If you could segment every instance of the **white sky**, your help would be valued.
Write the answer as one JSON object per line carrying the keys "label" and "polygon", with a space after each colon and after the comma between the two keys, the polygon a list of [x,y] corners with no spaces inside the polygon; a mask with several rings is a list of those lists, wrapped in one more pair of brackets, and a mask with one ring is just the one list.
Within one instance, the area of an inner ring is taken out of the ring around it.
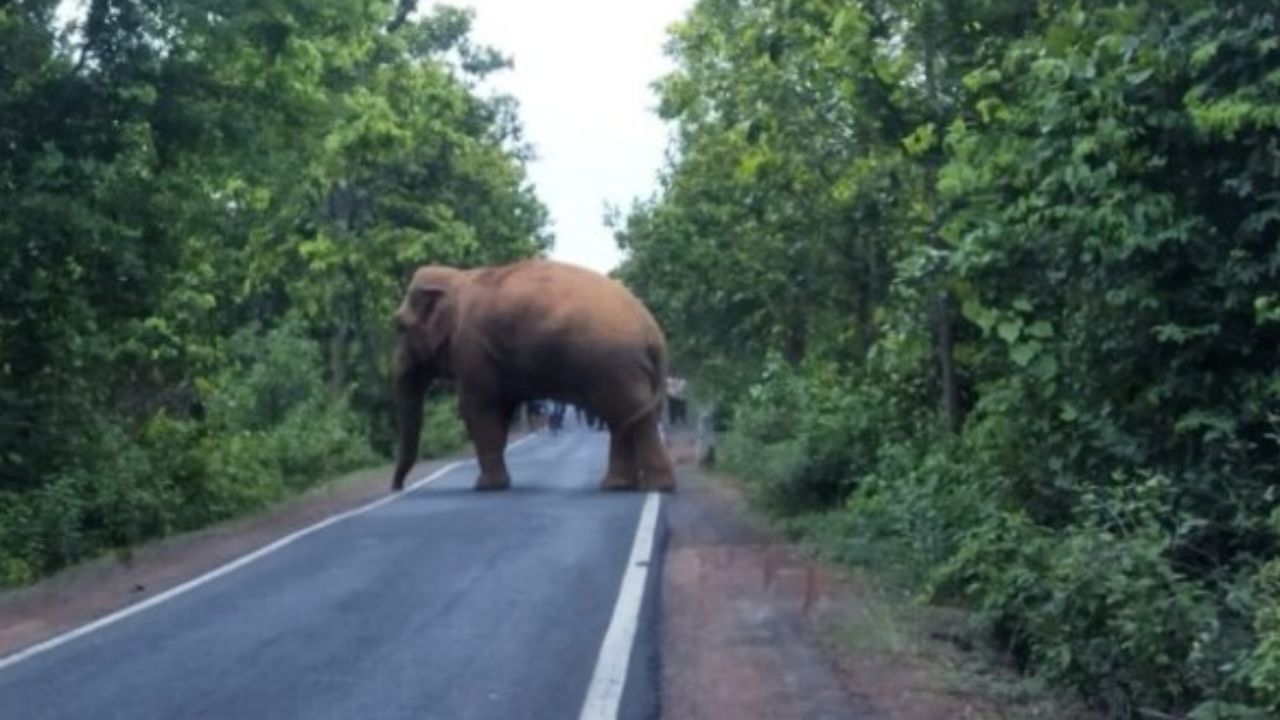
{"label": "white sky", "polygon": [[603,271],[611,270],[622,258],[611,233],[603,224],[606,202],[626,210],[634,199],[652,193],[667,143],[667,130],[654,111],[658,100],[649,85],[673,68],[663,53],[667,26],[683,18],[693,0],[453,0],[452,4],[474,9],[473,41],[494,47],[514,60],[514,69],[496,73],[489,85],[518,99],[526,140],[533,145],[538,158],[528,168],[538,195],[548,208],[556,241],[553,257]]}

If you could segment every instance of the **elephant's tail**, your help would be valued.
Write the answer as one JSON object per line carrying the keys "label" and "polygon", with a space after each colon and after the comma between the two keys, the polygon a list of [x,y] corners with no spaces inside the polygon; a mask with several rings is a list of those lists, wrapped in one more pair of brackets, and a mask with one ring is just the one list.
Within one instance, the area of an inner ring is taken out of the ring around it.
{"label": "elephant's tail", "polygon": [[645,357],[650,379],[651,396],[648,402],[631,416],[627,418],[621,427],[628,427],[643,420],[661,408],[666,399],[666,370],[664,346],[660,343],[648,343],[645,348]]}

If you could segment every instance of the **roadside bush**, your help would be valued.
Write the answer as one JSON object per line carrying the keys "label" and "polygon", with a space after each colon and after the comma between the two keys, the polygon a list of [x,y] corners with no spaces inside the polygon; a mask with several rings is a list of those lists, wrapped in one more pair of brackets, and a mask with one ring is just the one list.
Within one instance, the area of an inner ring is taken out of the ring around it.
{"label": "roadside bush", "polygon": [[890,368],[877,368],[877,377],[852,377],[837,364],[813,360],[801,369],[792,369],[776,356],[767,363],[758,382],[750,386],[733,413],[730,429],[719,442],[727,469],[748,480],[761,503],[780,516],[804,515],[842,506],[863,484],[880,473],[885,454],[910,445],[915,454],[927,446],[933,421],[924,417],[917,419],[903,409],[917,402],[908,396],[917,390],[910,383],[896,383]]}
{"label": "roadside bush", "polygon": [[63,475],[25,496],[19,496],[25,509],[10,514],[7,523],[14,548],[19,553],[11,571],[18,575],[35,576],[82,558],[89,552],[89,537],[85,522],[88,509],[84,484],[75,476]]}
{"label": "roadside bush", "polygon": [[843,412],[840,394],[828,392],[832,379],[818,373],[802,374],[792,371],[779,357],[773,357],[766,365],[759,381],[748,388],[745,401],[739,404],[733,414],[730,430],[720,443],[725,468],[750,481],[753,493],[762,504],[781,515],[795,515],[822,509],[840,501],[847,494],[855,475],[851,453],[855,448],[847,420],[856,416]]}
{"label": "roadside bush", "polygon": [[35,522],[35,508],[30,498],[19,493],[3,492],[0,496],[0,587],[22,584],[31,581],[37,576],[43,555],[38,539],[34,536]]}
{"label": "roadside bush", "polygon": [[328,477],[372,462],[376,459],[361,432],[359,420],[342,401],[326,397],[312,399],[291,410],[281,423],[265,435],[264,442],[268,456],[274,458],[289,490],[300,490]]}
{"label": "roadside bush", "polygon": [[[265,333],[243,333],[237,337],[234,361],[215,377],[199,383],[204,418],[176,417],[162,410],[128,432],[124,421],[95,420],[94,432],[82,434],[66,451],[67,467],[58,476],[29,491],[0,493],[0,585],[20,584],[114,548],[121,548],[173,532],[196,528],[256,510],[329,477],[375,461],[360,422],[343,396],[335,396],[323,381],[319,347],[294,325],[286,324]],[[440,443],[452,442],[458,436],[448,422],[439,419],[433,426]]]}
{"label": "roadside bush", "polygon": [[465,427],[458,414],[454,397],[450,394],[441,394],[428,397],[424,409],[423,427],[419,445],[420,456],[424,458],[439,457],[459,451],[468,442]]}
{"label": "roadside bush", "polygon": [[[1024,668],[1060,684],[1071,685],[1119,718],[1178,706],[1195,717],[1252,718],[1276,704],[1280,675],[1277,562],[1253,572],[1248,564],[1206,566],[1196,550],[1214,535],[1215,521],[1203,505],[1188,502],[1191,480],[1151,470],[1115,471],[1102,478],[1083,478],[1054,463],[1054,449],[1070,445],[1074,435],[1060,426],[1051,440],[1038,440],[1054,423],[1035,412],[1037,397],[1016,382],[990,387],[961,435],[922,423],[913,431],[884,417],[892,400],[872,386],[833,381],[830,374],[813,365],[798,372],[776,369],[752,389],[752,403],[737,407],[732,428],[721,443],[729,470],[743,479],[751,497],[786,527],[813,540],[824,553],[846,562],[866,564],[921,591],[935,602],[965,604],[977,610],[976,617]],[[844,478],[834,502],[817,493],[827,462]],[[1013,417],[1036,418],[1015,424]]]}
{"label": "roadside bush", "polygon": [[91,547],[122,548],[149,538],[165,535],[174,529],[181,500],[170,476],[157,471],[156,459],[163,448],[150,449],[128,436],[117,427],[105,426],[98,437],[98,445],[103,451],[91,468],[77,470],[77,481],[87,508],[85,522],[93,537]]}
{"label": "roadside bush", "polygon": [[24,492],[0,493],[0,586],[24,583],[64,566],[92,557],[105,549],[122,547],[172,531],[179,500],[168,477],[155,471],[150,451],[127,437],[118,427],[100,423],[92,441],[78,443],[68,451],[75,463],[57,477],[35,489]]}
{"label": "roadside bush", "polygon": [[1259,572],[1257,578],[1257,594],[1260,598],[1255,619],[1255,628],[1259,638],[1247,665],[1249,674],[1248,681],[1251,690],[1258,695],[1261,703],[1272,713],[1280,713],[1280,558],[1267,563]]}
{"label": "roadside bush", "polygon": [[211,425],[229,430],[255,431],[277,427],[285,422],[289,414],[306,403],[315,402],[328,396],[318,344],[306,336],[301,326],[294,321],[288,320],[266,331],[252,327],[240,330],[229,344],[230,356],[219,373],[199,383],[208,421]]}
{"label": "roadside bush", "polygon": [[773,357],[767,364],[760,380],[748,388],[745,401],[739,405],[733,415],[732,428],[719,443],[720,459],[725,468],[747,481],[749,490],[760,504],[781,515],[792,515],[819,507],[822,488],[814,483],[817,465],[832,458],[808,458],[807,425],[809,390],[801,377],[789,371],[779,358]]}
{"label": "roadside bush", "polygon": [[320,348],[293,324],[286,323],[263,334],[242,332],[237,343],[236,362],[204,386],[207,414],[205,420],[163,430],[174,441],[187,443],[188,457],[179,459],[177,473],[187,481],[183,491],[191,505],[181,525],[188,527],[231,517],[263,506],[329,477],[375,460],[361,429],[361,424],[343,397],[335,397],[324,382]]}
{"label": "roadside bush", "polygon": [[1068,528],[1051,531],[1017,510],[986,516],[962,536],[954,554],[935,573],[935,594],[969,600],[1022,664],[1057,682],[1073,684],[1121,717],[1171,704],[1184,705],[1213,687],[1203,687],[1197,655],[1216,636],[1218,613],[1208,589],[1174,568],[1167,557],[1180,541],[1178,530],[1167,527],[1169,481],[1158,475],[1132,482],[1118,482],[1111,494],[1086,496],[1081,518]]}

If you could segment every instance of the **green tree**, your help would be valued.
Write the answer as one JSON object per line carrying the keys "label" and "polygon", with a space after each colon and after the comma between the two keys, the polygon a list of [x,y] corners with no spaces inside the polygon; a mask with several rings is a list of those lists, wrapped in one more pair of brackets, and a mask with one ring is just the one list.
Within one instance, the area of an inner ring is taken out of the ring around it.
{"label": "green tree", "polygon": [[839,548],[857,558],[873,545],[918,571],[932,591],[970,602],[1027,667],[1071,685],[1122,717],[1153,710],[1205,717],[1254,717],[1276,710],[1274,639],[1275,476],[1280,472],[1276,213],[1280,168],[1280,45],[1275,11],[1227,1],[1022,3],[994,0],[702,1],[672,33],[671,49],[679,69],[657,86],[663,114],[676,124],[676,143],[659,192],[619,222],[618,240],[630,252],[620,274],[654,306],[673,336],[677,353],[723,403],[737,408],[725,455],[775,510],[840,530]]}

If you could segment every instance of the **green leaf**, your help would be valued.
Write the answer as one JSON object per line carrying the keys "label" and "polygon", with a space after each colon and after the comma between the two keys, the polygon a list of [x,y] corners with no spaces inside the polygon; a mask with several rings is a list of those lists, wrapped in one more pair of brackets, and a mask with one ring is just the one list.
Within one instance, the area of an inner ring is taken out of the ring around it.
{"label": "green leaf", "polygon": [[1190,59],[1191,63],[1194,68],[1200,69],[1206,66],[1213,58],[1216,54],[1221,44],[1220,40],[1216,39],[1198,46],[1193,52]]}
{"label": "green leaf", "polygon": [[1193,410],[1182,415],[1174,424],[1174,432],[1181,434],[1191,432],[1202,432],[1206,437],[1213,438],[1222,437],[1235,431],[1236,423],[1232,417],[1218,413],[1202,410]]}
{"label": "green leaf", "polygon": [[1033,341],[1027,342],[1014,345],[1010,350],[1010,355],[1014,362],[1021,367],[1027,367],[1040,351],[1041,347],[1040,343]]}
{"label": "green leaf", "polygon": [[1258,707],[1216,700],[1211,700],[1200,704],[1187,714],[1187,720],[1266,720],[1272,716],[1266,709]]}
{"label": "green leaf", "polygon": [[1058,361],[1051,354],[1039,354],[1035,363],[1035,372],[1041,379],[1046,381],[1051,380],[1057,376],[1059,369]]}
{"label": "green leaf", "polygon": [[1126,80],[1130,86],[1137,86],[1143,83],[1153,74],[1154,70],[1153,68],[1147,68],[1142,70],[1129,73],[1126,77]]}
{"label": "green leaf", "polygon": [[980,327],[984,335],[989,334],[996,323],[997,318],[997,314],[992,310],[983,306],[980,302],[973,298],[966,298],[961,305],[961,312],[963,316]]}
{"label": "green leaf", "polygon": [[922,155],[935,145],[937,141],[935,123],[929,122],[919,126],[910,134],[903,139],[902,143],[908,154],[914,156]]}
{"label": "green leaf", "polygon": [[1037,320],[1027,327],[1027,333],[1033,337],[1043,339],[1053,337],[1054,333],[1052,324],[1047,321],[1041,320]]}
{"label": "green leaf", "polygon": [[1006,320],[1000,321],[997,326],[997,334],[1004,340],[1009,343],[1013,343],[1020,337],[1023,326],[1022,320],[1018,318],[1012,318]]}

